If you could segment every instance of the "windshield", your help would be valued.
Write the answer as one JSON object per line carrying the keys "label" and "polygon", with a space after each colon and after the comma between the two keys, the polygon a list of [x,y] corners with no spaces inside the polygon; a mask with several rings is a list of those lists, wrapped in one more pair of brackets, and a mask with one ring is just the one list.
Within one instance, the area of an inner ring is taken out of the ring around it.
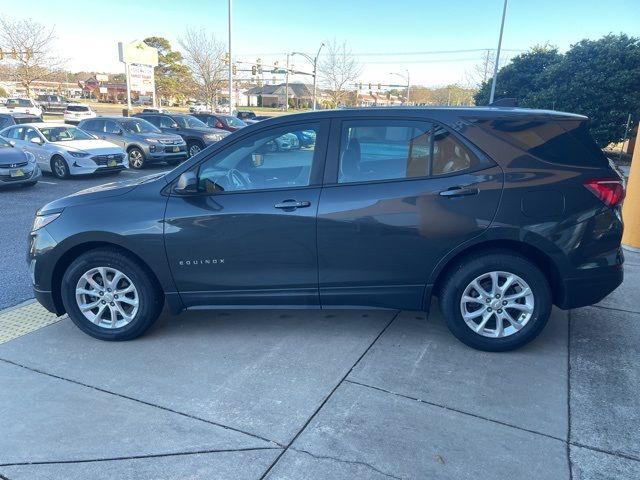
{"label": "windshield", "polygon": [[8,99],[6,103],[7,106],[31,106],[31,101],[27,99]]}
{"label": "windshield", "polygon": [[232,127],[243,127],[248,125],[245,122],[238,118],[231,116],[225,116],[224,118],[227,124]]}
{"label": "windshield", "polygon": [[45,127],[39,129],[43,136],[50,142],[60,142],[76,140],[91,140],[94,138],[79,128],[68,126],[57,126],[55,127]]}
{"label": "windshield", "polygon": [[134,120],[130,120],[122,121],[122,125],[125,130],[132,133],[139,133],[143,134],[152,133],[161,133],[161,130],[156,127],[149,122],[145,120],[141,119],[136,119]]}
{"label": "windshield", "polygon": [[192,116],[186,115],[184,116],[178,116],[172,117],[175,122],[182,128],[209,128],[206,124]]}

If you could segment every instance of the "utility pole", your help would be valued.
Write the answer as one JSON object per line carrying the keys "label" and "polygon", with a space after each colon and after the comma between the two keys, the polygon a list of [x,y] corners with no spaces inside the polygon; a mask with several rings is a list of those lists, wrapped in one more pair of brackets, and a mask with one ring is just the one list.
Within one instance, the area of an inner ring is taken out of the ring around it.
{"label": "utility pole", "polygon": [[291,54],[287,53],[286,68],[285,79],[286,77],[285,98],[285,110],[288,111],[289,107],[289,101],[288,103],[289,95],[289,61],[290,55]]}
{"label": "utility pole", "polygon": [[507,0],[504,0],[503,12],[500,30],[498,46],[496,54],[492,84],[490,94],[489,104],[493,103],[494,99],[497,78],[499,62],[503,33],[504,26],[506,14],[507,4]]}
{"label": "utility pole", "polygon": [[232,0],[228,0],[228,33],[229,63],[228,67],[229,69],[228,73],[229,93],[229,114],[233,114],[234,105],[233,92],[233,71],[232,38]]}

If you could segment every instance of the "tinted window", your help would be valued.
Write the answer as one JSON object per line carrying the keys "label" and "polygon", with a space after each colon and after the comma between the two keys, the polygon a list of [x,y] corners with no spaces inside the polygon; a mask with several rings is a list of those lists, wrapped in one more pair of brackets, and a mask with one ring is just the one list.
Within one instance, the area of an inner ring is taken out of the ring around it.
{"label": "tinted window", "polygon": [[41,127],[40,131],[47,140],[51,142],[60,142],[78,140],[90,140],[94,138],[82,130],[76,127],[52,126],[54,127]]}
{"label": "tinted window", "polygon": [[29,142],[33,139],[36,138],[40,139],[41,138],[37,131],[34,128],[30,127],[26,127],[24,130],[23,137],[24,141]]}
{"label": "tinted window", "polygon": [[[297,187],[309,185],[315,153],[315,139],[320,128],[317,123],[274,129],[256,134],[225,150],[202,164],[199,169],[200,188],[205,192],[227,191],[241,191]],[[313,138],[313,142],[301,143],[299,139],[300,134]]]}
{"label": "tinted window", "polygon": [[139,117],[153,124],[154,126],[159,127],[160,127],[161,124],[160,123],[161,117],[153,115],[147,115],[149,116]]}
{"label": "tinted window", "polygon": [[111,120],[107,120],[105,121],[104,132],[107,133],[113,134],[117,134],[122,131],[121,130],[120,126],[115,121]]}
{"label": "tinted window", "polygon": [[207,125],[193,116],[186,115],[184,116],[178,116],[174,117],[175,122],[182,128],[200,128],[207,127]]}
{"label": "tinted window", "polygon": [[174,127],[176,122],[170,117],[159,117],[160,119],[159,126],[165,128],[172,128]]}
{"label": "tinted window", "polygon": [[577,166],[600,167],[606,167],[608,163],[606,158],[589,133],[587,122],[583,120],[574,120],[508,119],[500,119],[483,121],[477,125],[504,140],[541,159],[548,162]]}
{"label": "tinted window", "polygon": [[5,132],[3,136],[6,138],[15,139],[17,140],[22,139],[22,134],[24,130],[24,127],[15,127],[10,129],[9,129]]}
{"label": "tinted window", "polygon": [[87,106],[79,105],[70,105],[66,107],[66,110],[72,112],[87,112],[91,109]]}
{"label": "tinted window", "polygon": [[131,133],[161,133],[161,131],[155,126],[149,122],[143,119],[139,118],[131,118],[131,119],[122,120],[121,124],[125,130]]}
{"label": "tinted window", "polygon": [[96,132],[102,132],[104,128],[104,120],[97,119],[95,120],[90,120],[82,123],[82,129],[85,130]]}
{"label": "tinted window", "polygon": [[424,177],[449,174],[466,170],[477,166],[477,161],[463,144],[452,134],[440,126],[424,122],[385,120],[368,120],[364,121],[349,121],[343,122],[340,154],[339,183],[344,183]]}
{"label": "tinted window", "polygon": [[9,125],[10,123],[9,119],[5,117],[0,117],[0,129],[1,129]]}

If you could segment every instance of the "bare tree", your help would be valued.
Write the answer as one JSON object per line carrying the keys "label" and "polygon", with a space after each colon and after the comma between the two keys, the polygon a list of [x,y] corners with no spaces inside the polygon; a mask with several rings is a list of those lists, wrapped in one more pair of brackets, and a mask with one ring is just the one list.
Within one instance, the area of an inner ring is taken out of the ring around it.
{"label": "bare tree", "polygon": [[210,106],[217,105],[217,97],[225,82],[225,73],[228,68],[224,61],[226,50],[226,45],[218,40],[212,35],[206,33],[204,29],[198,30],[187,28],[185,36],[178,41],[184,50],[186,63],[192,73],[197,86],[197,91]]}
{"label": "bare tree", "polygon": [[466,85],[470,88],[479,88],[492,77],[495,65],[496,54],[495,50],[487,50],[482,53],[480,61],[472,67],[471,71],[467,71],[465,75],[466,79]]}
{"label": "bare tree", "polygon": [[356,60],[351,50],[347,48],[346,41],[339,44],[334,40],[326,42],[327,47],[325,56],[320,62],[318,66],[318,70],[323,83],[327,86],[330,98],[336,107],[347,97],[348,88],[349,83],[355,83],[361,72],[361,67]]}
{"label": "bare tree", "polygon": [[62,61],[55,57],[52,52],[52,43],[55,38],[53,27],[49,28],[31,19],[13,20],[2,17],[0,21],[0,42],[7,56],[14,63],[9,70],[11,79],[25,87],[28,96],[30,95],[33,82],[46,79],[61,65]]}

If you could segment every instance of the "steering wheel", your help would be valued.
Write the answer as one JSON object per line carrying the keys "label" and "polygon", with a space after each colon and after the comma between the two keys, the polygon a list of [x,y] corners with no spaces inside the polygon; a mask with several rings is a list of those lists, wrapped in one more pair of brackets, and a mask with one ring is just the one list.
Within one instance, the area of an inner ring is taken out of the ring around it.
{"label": "steering wheel", "polygon": [[250,186],[250,181],[238,170],[234,168],[230,168],[227,172],[226,176],[230,186],[232,186],[234,190],[239,189],[248,189]]}

